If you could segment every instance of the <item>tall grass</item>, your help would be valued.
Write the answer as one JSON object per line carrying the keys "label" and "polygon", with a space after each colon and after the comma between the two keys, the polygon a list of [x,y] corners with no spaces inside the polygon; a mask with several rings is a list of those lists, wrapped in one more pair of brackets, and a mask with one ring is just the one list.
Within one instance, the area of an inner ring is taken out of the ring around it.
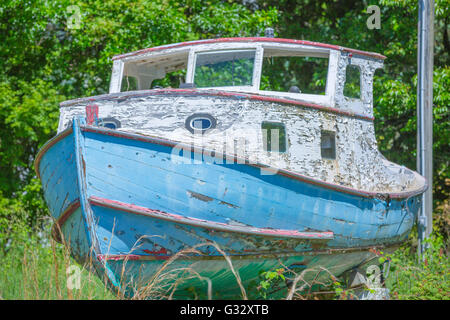
{"label": "tall grass", "polygon": [[392,254],[387,256],[391,261],[390,274],[386,282],[386,286],[391,289],[391,295],[392,299],[412,300],[450,300],[450,264],[449,249],[446,245],[443,236],[436,232],[425,241],[428,248],[425,252],[420,261],[414,246],[405,245]]}
{"label": "tall grass", "polygon": [[[70,257],[68,249],[50,237],[49,227],[42,230],[30,230],[21,221],[16,221],[14,232],[9,234],[9,239],[0,252],[0,299],[124,299],[120,292],[113,292],[108,289],[105,282],[98,277],[89,265],[81,266]],[[352,290],[347,290],[340,280],[323,267],[309,268],[297,274],[290,270],[280,262],[280,266],[272,270],[261,270],[259,282],[254,289],[244,287],[238,271],[234,269],[232,260],[220,247],[213,243],[205,243],[179,252],[166,261],[147,284],[137,288],[133,288],[134,294],[132,299],[173,299],[179,284],[189,279],[196,278],[205,281],[206,298],[211,299],[213,295],[211,280],[203,277],[193,267],[172,268],[171,263],[190,254],[201,254],[198,248],[206,245],[215,247],[225,260],[236,279],[240,292],[235,298],[246,299],[250,296],[262,299],[271,299],[273,293],[284,287],[283,295],[274,296],[283,299],[358,299]],[[450,266],[448,253],[441,236],[435,235],[429,241],[429,249],[422,264],[417,263],[417,254],[409,250],[410,246],[404,246],[391,255],[380,256],[380,261],[390,259],[390,275],[385,286],[391,290],[391,299],[450,299]],[[79,271],[79,288],[73,288],[73,274]],[[330,281],[324,281],[323,273],[328,275]],[[311,280],[304,279],[308,272]],[[125,269],[127,261],[123,261]],[[317,287],[323,291],[317,292]],[[251,296],[248,290],[253,290]]]}
{"label": "tall grass", "polygon": [[[31,299],[35,300],[44,299],[48,300],[59,299],[114,299],[115,297],[110,291],[106,290],[101,280],[78,264],[70,257],[65,247],[51,239],[49,230],[31,230],[22,222],[16,219],[11,220],[15,225],[14,232],[9,234],[9,239],[0,252],[0,298],[5,299]],[[80,273],[80,289],[73,290],[71,278],[78,269]]]}

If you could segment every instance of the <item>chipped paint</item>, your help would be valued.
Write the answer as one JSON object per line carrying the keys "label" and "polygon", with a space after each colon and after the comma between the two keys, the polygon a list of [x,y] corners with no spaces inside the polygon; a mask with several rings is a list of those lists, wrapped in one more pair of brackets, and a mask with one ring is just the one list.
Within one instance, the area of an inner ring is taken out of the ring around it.
{"label": "chipped paint", "polygon": [[159,219],[162,219],[184,224],[203,227],[216,230],[230,232],[236,232],[246,234],[255,234],[267,236],[279,236],[289,238],[312,239],[321,239],[328,240],[333,239],[333,232],[300,232],[296,230],[287,230],[239,226],[234,224],[231,225],[212,221],[208,221],[192,217],[188,217],[143,207],[118,201],[93,196],[89,198],[89,202],[93,205],[95,205],[112,208],[119,210],[137,214],[146,215]]}
{"label": "chipped paint", "polygon": [[187,193],[192,197],[205,202],[209,202],[214,200],[213,198],[203,195],[199,193],[198,193],[188,190]]}
{"label": "chipped paint", "polygon": [[[410,170],[387,161],[380,153],[377,148],[373,123],[341,115],[334,115],[331,119],[329,113],[305,108],[298,108],[277,103],[247,100],[237,101],[233,99],[204,97],[182,97],[175,95],[155,96],[149,95],[142,98],[131,98],[121,103],[115,101],[99,102],[100,117],[114,117],[120,120],[122,124],[120,131],[142,134],[207,147],[217,152],[223,152],[223,146],[231,141],[238,141],[244,137],[246,141],[244,150],[239,143],[227,148],[250,159],[259,159],[262,163],[328,182],[372,192],[394,192],[415,189],[423,184]],[[285,124],[289,143],[288,152],[278,156],[263,151],[261,129],[261,123],[266,120],[276,120]],[[197,137],[184,128],[185,118],[196,112],[211,113],[218,121],[217,128],[206,135]],[[329,161],[320,157],[320,128],[333,128],[336,132],[336,161]],[[83,114],[83,105],[61,108],[62,128],[69,124],[72,117]],[[102,115],[102,110],[110,110],[107,114]]]}

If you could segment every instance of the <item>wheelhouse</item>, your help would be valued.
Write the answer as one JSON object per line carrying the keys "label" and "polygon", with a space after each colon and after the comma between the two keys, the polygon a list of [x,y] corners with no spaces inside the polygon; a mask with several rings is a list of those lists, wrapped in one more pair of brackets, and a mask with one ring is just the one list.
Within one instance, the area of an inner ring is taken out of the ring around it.
{"label": "wheelhouse", "polygon": [[372,79],[374,70],[382,66],[383,55],[313,42],[271,38],[226,38],[182,43],[146,49],[114,57],[113,75],[111,80],[110,93],[129,91],[170,88],[231,91],[298,100],[331,107],[339,107],[357,113],[372,115]]}

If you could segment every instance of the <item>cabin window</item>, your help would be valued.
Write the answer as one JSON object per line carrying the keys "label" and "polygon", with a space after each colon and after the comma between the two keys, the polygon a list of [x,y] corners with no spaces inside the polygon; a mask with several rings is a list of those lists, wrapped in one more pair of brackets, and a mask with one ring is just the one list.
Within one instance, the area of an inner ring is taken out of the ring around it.
{"label": "cabin window", "polygon": [[127,91],[131,91],[138,90],[138,82],[136,78],[137,77],[128,76],[124,76],[122,80],[121,87],[121,92]]}
{"label": "cabin window", "polygon": [[121,92],[133,90],[144,90],[160,88],[179,88],[185,81],[185,77],[189,51],[183,51],[171,54],[156,55],[155,57],[150,57],[138,59],[126,62],[123,69],[123,74],[121,82]]}
{"label": "cabin window", "polygon": [[167,88],[179,88],[181,84],[185,83],[185,80],[186,70],[179,70],[177,71],[169,72],[165,74],[164,78],[159,79],[155,79],[151,82],[150,87],[150,89]]}
{"label": "cabin window", "polygon": [[263,147],[264,151],[275,152],[279,152],[284,153],[287,149],[287,139],[285,127],[283,123],[264,121],[261,126],[263,139]]}
{"label": "cabin window", "polygon": [[261,75],[260,90],[297,93],[323,95],[326,93],[326,83],[328,71],[328,55],[314,56],[305,56],[305,53],[299,52],[276,50],[265,50]]}
{"label": "cabin window", "polygon": [[335,148],[336,150],[335,141],[335,132],[322,130],[321,133],[321,154],[322,158],[329,159],[336,159],[336,153]]}
{"label": "cabin window", "polygon": [[221,51],[197,53],[195,65],[194,84],[196,88],[211,87],[245,86],[252,86],[255,56],[255,50],[228,50],[226,51]]}
{"label": "cabin window", "polygon": [[349,64],[346,69],[346,81],[344,87],[344,91],[343,93],[345,97],[356,99],[360,99],[361,95],[360,82],[360,70],[358,66]]}

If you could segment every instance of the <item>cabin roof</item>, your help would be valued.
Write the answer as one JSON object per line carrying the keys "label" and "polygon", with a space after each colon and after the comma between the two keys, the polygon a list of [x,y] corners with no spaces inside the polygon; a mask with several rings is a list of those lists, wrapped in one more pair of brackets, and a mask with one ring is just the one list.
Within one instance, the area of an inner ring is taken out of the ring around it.
{"label": "cabin roof", "polygon": [[356,54],[373,58],[384,60],[385,56],[377,53],[358,50],[335,45],[328,44],[303,40],[299,40],[278,38],[256,37],[234,37],[230,38],[223,38],[200,40],[177,43],[148,48],[115,56],[111,59],[115,60],[143,54],[151,52],[182,47],[218,43],[241,42],[253,42],[268,43],[291,44],[296,44],[329,49],[348,52],[352,54]]}

